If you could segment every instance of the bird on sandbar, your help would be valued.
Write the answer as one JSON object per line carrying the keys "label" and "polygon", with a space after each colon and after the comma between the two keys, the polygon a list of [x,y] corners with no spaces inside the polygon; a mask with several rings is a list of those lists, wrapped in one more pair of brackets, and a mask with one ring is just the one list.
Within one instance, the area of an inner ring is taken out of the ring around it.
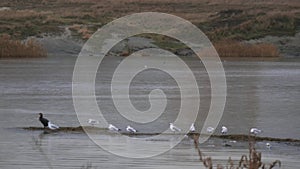
{"label": "bird on sandbar", "polygon": [[136,133],[138,131],[132,127],[128,125],[126,128],[126,132],[127,131],[131,133]]}
{"label": "bird on sandbar", "polygon": [[192,123],[189,130],[191,132],[195,132],[195,127],[194,123]]}
{"label": "bird on sandbar", "polygon": [[52,130],[59,129],[59,126],[56,125],[52,123],[47,119],[43,117],[43,113],[39,113],[39,121],[43,124],[44,128],[48,128],[47,127]]}
{"label": "bird on sandbar", "polygon": [[115,126],[111,124],[109,124],[108,129],[111,131],[121,131],[121,129],[120,129]]}
{"label": "bird on sandbar", "polygon": [[170,130],[174,132],[175,133],[176,132],[180,132],[181,130],[181,129],[177,127],[172,123],[170,123],[170,127],[169,125]]}
{"label": "bird on sandbar", "polygon": [[227,134],[228,130],[228,128],[224,126],[222,126],[221,132],[223,135]]}
{"label": "bird on sandbar", "polygon": [[262,132],[263,131],[257,128],[251,128],[250,131],[250,133],[256,135]]}

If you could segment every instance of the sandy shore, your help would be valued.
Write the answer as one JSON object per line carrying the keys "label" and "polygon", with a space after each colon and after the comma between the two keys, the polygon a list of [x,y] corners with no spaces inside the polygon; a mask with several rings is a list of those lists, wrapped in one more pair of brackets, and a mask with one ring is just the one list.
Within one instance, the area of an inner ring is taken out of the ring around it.
{"label": "sandy shore", "polygon": [[[300,32],[293,37],[285,36],[280,37],[268,36],[264,38],[247,41],[247,43],[268,43],[275,44],[278,48],[282,57],[222,57],[221,60],[228,61],[279,61],[283,59],[298,58],[300,57],[299,51],[300,47]],[[46,36],[42,38],[38,38],[38,40],[44,47],[49,55],[75,55],[77,56],[80,52],[85,42],[81,40],[74,39],[68,31],[64,31],[66,32],[60,36]],[[115,55],[120,55],[128,50],[132,52],[148,48],[159,48],[155,45],[153,40],[142,37],[131,37],[128,41],[124,42],[124,41],[118,44],[111,49],[110,54]],[[192,55],[192,51],[188,49],[177,49],[175,54],[184,56],[188,56]]]}

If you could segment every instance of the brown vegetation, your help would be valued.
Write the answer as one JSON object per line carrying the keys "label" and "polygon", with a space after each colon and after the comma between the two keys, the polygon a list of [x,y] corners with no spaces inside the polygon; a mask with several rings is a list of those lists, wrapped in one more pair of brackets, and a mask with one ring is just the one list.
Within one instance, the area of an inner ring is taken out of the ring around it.
{"label": "brown vegetation", "polygon": [[31,58],[44,57],[46,56],[46,52],[42,46],[35,40],[34,39],[30,39],[24,42],[23,42],[19,40],[14,40],[8,35],[2,35],[0,38],[0,59],[3,58]]}
{"label": "brown vegetation", "polygon": [[[243,57],[244,58],[277,58],[281,55],[278,49],[275,45],[268,43],[249,43],[241,41],[226,39],[227,40],[223,40],[212,43],[214,47],[218,53],[219,56],[223,58],[226,57],[239,58]],[[165,36],[160,36],[149,34],[150,35],[145,35],[142,37],[146,38],[150,38],[154,43],[156,45],[160,48],[171,51],[171,52],[180,53],[181,50],[187,50],[188,48],[189,47],[183,44],[179,41]],[[208,49],[208,51],[204,50],[200,52],[204,52],[198,54],[202,55],[207,55],[211,49]]]}
{"label": "brown vegetation", "polygon": [[246,43],[230,40],[223,40],[225,41],[221,41],[214,43],[214,46],[218,53],[220,57],[279,57],[279,52],[276,46],[272,44],[262,43],[252,44]]}
{"label": "brown vegetation", "polygon": [[24,38],[30,35],[36,35],[44,33],[55,32],[59,31],[61,26],[84,25],[88,30],[79,31],[74,29],[75,34],[82,34],[94,32],[98,28],[115,19],[130,14],[140,12],[160,12],[172,14],[188,20],[200,28],[208,35],[211,40],[220,40],[224,38],[245,39],[250,39],[260,37],[267,35],[290,35],[295,34],[300,16],[300,4],[298,0],[270,0],[260,1],[236,0],[227,1],[223,0],[146,0],[116,0],[112,1],[108,0],[54,0],[50,1],[30,0],[13,0],[9,1],[1,1],[0,6],[6,7],[10,7],[9,10],[4,10],[0,11],[1,24],[0,25],[0,33],[9,33],[10,35]]}
{"label": "brown vegetation", "polygon": [[[271,169],[275,167],[277,164],[280,168],[281,166],[281,161],[277,160],[273,162],[270,164],[266,164],[262,162],[262,154],[256,150],[255,145],[256,141],[254,137],[249,136],[248,140],[249,142],[249,155],[242,155],[240,160],[239,161],[238,165],[235,165],[233,160],[229,156],[228,161],[226,167],[222,166],[221,164],[217,164],[216,167],[218,169],[225,169],[223,168],[230,169],[244,169],[242,168],[251,169]],[[212,157],[205,157],[203,153],[201,151],[199,145],[199,135],[193,135],[194,143],[196,151],[197,150],[199,157],[199,159],[207,169],[213,169],[214,167],[212,159]]]}
{"label": "brown vegetation", "polygon": [[[214,44],[221,57],[275,57],[279,56],[278,51],[274,45],[270,44],[249,44],[241,43],[242,41],[252,39],[263,37],[269,35],[279,36],[286,35],[293,35],[299,31],[300,15],[300,4],[298,0],[269,0],[261,1],[233,0],[229,1],[225,0],[147,0],[116,0],[112,1],[108,0],[54,0],[50,1],[30,0],[14,0],[10,1],[1,1],[0,6],[5,7],[10,7],[5,10],[0,10],[0,34],[9,34],[12,38],[25,39],[30,36],[42,36],[45,34],[57,34],[62,33],[67,26],[71,32],[72,36],[86,40],[99,28],[109,22],[117,18],[130,14],[140,12],[160,12],[172,14],[186,19],[191,22],[202,30]],[[173,42],[170,48],[173,48]]]}

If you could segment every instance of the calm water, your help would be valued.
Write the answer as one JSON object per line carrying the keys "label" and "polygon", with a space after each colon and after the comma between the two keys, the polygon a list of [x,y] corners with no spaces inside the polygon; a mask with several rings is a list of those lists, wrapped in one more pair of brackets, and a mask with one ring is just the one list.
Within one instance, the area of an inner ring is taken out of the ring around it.
{"label": "calm water", "polygon": [[[61,57],[55,56],[44,59],[20,60],[0,60],[0,67],[0,153],[0,168],[80,168],[89,163],[98,168],[184,168],[198,168],[202,166],[199,162],[192,140],[185,139],[175,148],[162,155],[148,159],[142,159],[138,160],[118,157],[102,150],[96,145],[83,133],[58,133],[46,134],[41,131],[26,131],[18,127],[40,126],[36,114],[43,111],[50,120],[62,126],[80,126],[75,113],[72,100],[72,74],[76,57]],[[249,128],[254,126],[263,129],[262,136],[300,139],[299,110],[300,90],[300,62],[257,62],[236,61],[223,63],[226,74],[228,91],[226,106],[220,125],[216,132],[218,134],[221,125],[226,125],[229,129],[230,134],[244,134],[248,132]],[[171,78],[167,74],[154,70],[149,70],[140,74],[134,79],[131,91],[131,99],[136,108],[142,110],[146,110],[150,107],[147,101],[147,92],[157,88],[163,89],[170,100],[166,109],[166,114],[152,124],[148,125],[133,124],[142,132],[157,132],[168,127],[168,123],[175,117],[178,109],[178,89]],[[120,62],[122,58],[114,58],[103,65],[96,81],[96,90],[98,102],[106,118],[117,126],[123,128],[128,124],[127,120],[119,118],[109,96],[109,75],[112,71],[114,66]],[[282,160],[283,168],[297,168],[300,164],[300,147],[296,145],[283,143],[272,143],[272,150],[267,150],[262,141],[257,145],[259,150],[263,152],[264,162],[270,162],[276,159]],[[247,143],[239,142],[230,147],[222,147],[222,140],[212,139],[201,146],[204,153],[213,157],[218,163],[225,164],[229,156],[238,161],[242,154],[247,154]],[[188,61],[190,66],[195,68],[194,74],[199,76],[198,83],[200,84],[201,102],[200,112],[205,112],[209,106],[209,82],[201,65],[194,64],[192,60]],[[199,117],[196,127],[201,126],[201,117]],[[113,137],[109,134],[104,134],[103,138]],[[165,138],[171,142],[173,138]]]}

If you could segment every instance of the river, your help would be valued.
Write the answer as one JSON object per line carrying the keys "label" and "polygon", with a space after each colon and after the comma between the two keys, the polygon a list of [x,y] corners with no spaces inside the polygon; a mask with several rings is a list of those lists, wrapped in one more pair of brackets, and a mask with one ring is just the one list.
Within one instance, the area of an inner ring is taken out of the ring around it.
{"label": "river", "polygon": [[[72,97],[72,76],[76,57],[72,56],[51,56],[47,58],[18,60],[0,60],[0,147],[0,168],[20,168],[24,169],[59,168],[78,168],[89,165],[95,168],[107,168],[111,169],[124,168],[198,168],[203,166],[199,161],[192,140],[186,138],[173,149],[163,154],[151,158],[139,159],[124,158],[108,153],[100,148],[83,133],[67,133],[61,132],[48,134],[41,131],[30,131],[21,129],[28,126],[38,127],[42,126],[37,119],[39,112],[43,112],[47,118],[61,126],[75,127],[80,125],[74,109]],[[230,134],[246,134],[252,126],[263,130],[261,136],[280,138],[300,139],[299,112],[300,108],[300,62],[284,61],[227,61],[222,63],[225,69],[227,84],[227,98],[224,113],[216,132],[220,134],[219,128],[223,125],[227,126]],[[131,91],[133,102],[139,110],[147,110],[149,104],[139,104],[147,99],[146,94],[154,88],[165,90],[171,100],[167,107],[168,114],[150,126],[136,124],[137,128],[145,133],[150,132],[159,132],[161,128],[167,127],[174,114],[169,112],[178,110],[178,92],[176,86],[167,84],[173,83],[172,78],[167,75],[156,70],[149,70],[138,76],[135,80],[136,84]],[[264,161],[268,163],[278,159],[282,161],[282,168],[289,169],[300,167],[300,144],[271,142],[273,148],[267,149],[264,142],[257,142],[258,150],[262,152]],[[221,139],[213,138],[201,145],[203,153],[214,158],[216,163],[226,164],[229,155],[233,160],[239,160],[242,154],[248,154],[247,143],[243,142],[238,142],[230,147],[223,147]],[[118,120],[119,115],[115,115],[110,98],[107,94],[109,78],[105,72],[110,71],[110,62],[118,63],[123,59],[117,57],[107,62],[103,69],[104,73],[97,78],[96,83],[97,100],[106,117],[123,129],[128,121]],[[201,102],[204,106],[199,110],[203,111],[207,110],[209,94],[209,82],[204,79],[200,86]],[[195,75],[204,75],[201,68]],[[111,134],[104,134],[103,137],[112,137]],[[191,60],[190,65],[197,67]],[[155,82],[148,81],[154,78]],[[201,125],[196,124],[196,128]]]}

